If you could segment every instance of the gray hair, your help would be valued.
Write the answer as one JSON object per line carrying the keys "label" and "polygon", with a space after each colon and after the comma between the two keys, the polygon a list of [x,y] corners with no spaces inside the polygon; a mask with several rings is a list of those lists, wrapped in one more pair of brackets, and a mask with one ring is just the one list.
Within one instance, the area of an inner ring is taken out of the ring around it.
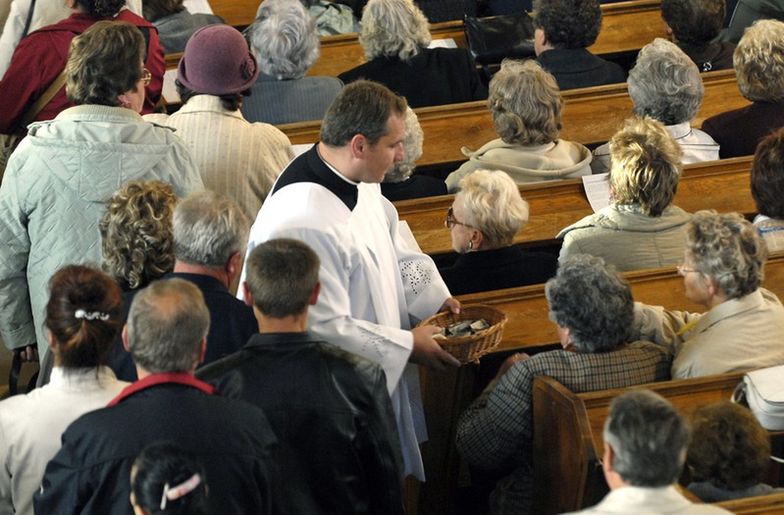
{"label": "gray hair", "polygon": [[707,210],[694,213],[687,230],[686,247],[688,255],[699,272],[717,282],[719,287],[728,298],[738,298],[753,292],[760,286],[764,276],[764,264],[767,258],[767,247],[759,234],[751,223],[737,213],[718,214],[715,210]]}
{"label": "gray hair", "polygon": [[428,20],[419,8],[410,0],[370,0],[364,8],[361,21],[361,31],[359,35],[359,41],[363,48],[367,59],[371,60],[380,56],[396,57],[403,61],[407,61],[417,54],[421,48],[427,47],[432,40],[428,25]]}
{"label": "gray hair", "polygon": [[690,437],[688,424],[669,402],[659,395],[647,390],[636,390],[618,396],[611,402],[609,415],[605,423],[603,436],[605,443],[611,447],[614,453],[612,468],[626,482],[633,486],[652,487],[660,487],[670,485],[676,482],[681,473]]}
{"label": "gray hair", "polygon": [[407,180],[412,174],[415,168],[416,161],[420,158],[423,152],[423,144],[424,134],[417,117],[416,113],[409,107],[407,106],[405,118],[404,156],[402,160],[394,163],[393,168],[385,174],[384,183],[398,183]]}
{"label": "gray hair", "polygon": [[318,255],[306,244],[298,240],[281,238],[270,240],[254,248],[247,259],[246,266],[246,283],[253,297],[254,304],[259,311],[265,315],[276,318],[282,318],[303,313],[307,307],[311,295],[318,281],[320,262]]}
{"label": "gray hair", "polygon": [[230,198],[212,191],[207,190],[190,194],[175,207],[173,221],[175,258],[182,262],[206,266],[224,266],[234,253],[244,253],[249,233],[250,222],[238,204]]}
{"label": "gray hair", "polygon": [[364,80],[358,80],[349,84],[342,89],[330,106],[326,113],[322,122],[320,136],[321,141],[327,145],[334,147],[341,147],[347,145],[355,135],[360,134],[364,136],[370,144],[374,144],[389,131],[388,122],[393,113],[404,117],[407,104],[405,98],[395,94],[385,86],[375,82]]}
{"label": "gray hair", "polygon": [[302,78],[319,57],[319,40],[315,21],[299,1],[285,0],[265,0],[259,7],[255,21],[249,29],[249,38],[252,50],[258,61],[262,73],[280,80]]}
{"label": "gray hair", "polygon": [[552,75],[546,71],[534,60],[522,61],[504,60],[500,69],[491,80],[488,101],[488,105],[497,133],[504,142],[525,145],[539,145],[549,143],[557,139],[561,126],[561,111],[563,103],[557,83]]}
{"label": "gray hair", "polygon": [[635,66],[631,69],[627,81],[629,93],[634,105],[634,112],[639,116],[650,116],[666,125],[673,125],[689,121],[697,114],[703,99],[704,88],[698,67],[677,45],[662,38],[656,38],[653,42],[646,45],[639,52]]}
{"label": "gray hair", "polygon": [[759,101],[776,102],[784,99],[784,22],[776,20],[756,20],[752,26],[746,29],[733,54],[733,63],[736,73],[739,88],[743,96],[752,101]]}
{"label": "gray hair", "polygon": [[484,238],[482,248],[492,249],[510,245],[515,235],[528,220],[529,214],[528,203],[522,199],[518,186],[508,174],[502,171],[476,170],[461,180],[456,198],[464,207],[464,222],[482,232]]}
{"label": "gray hair", "polygon": [[573,346],[579,352],[593,353],[610,351],[627,342],[630,327],[633,321],[633,299],[629,285],[620,275],[601,258],[579,253],[560,264],[556,276],[545,283],[545,294],[548,301],[551,320],[561,327],[569,329]]}
{"label": "gray hair", "polygon": [[190,372],[198,362],[202,341],[208,333],[210,322],[210,315],[201,292],[195,285],[185,280],[175,278],[155,281],[135,295],[128,316],[128,349],[135,363],[150,373],[171,372]]}

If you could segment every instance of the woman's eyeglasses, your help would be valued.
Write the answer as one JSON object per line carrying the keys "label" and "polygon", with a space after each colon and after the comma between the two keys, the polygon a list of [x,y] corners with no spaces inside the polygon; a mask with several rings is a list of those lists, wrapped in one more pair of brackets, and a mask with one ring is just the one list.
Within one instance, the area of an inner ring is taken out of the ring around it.
{"label": "woman's eyeglasses", "polygon": [[462,225],[466,227],[472,227],[469,225],[459,221],[454,217],[453,209],[451,206],[448,210],[447,215],[445,221],[445,227],[450,229],[456,225]]}

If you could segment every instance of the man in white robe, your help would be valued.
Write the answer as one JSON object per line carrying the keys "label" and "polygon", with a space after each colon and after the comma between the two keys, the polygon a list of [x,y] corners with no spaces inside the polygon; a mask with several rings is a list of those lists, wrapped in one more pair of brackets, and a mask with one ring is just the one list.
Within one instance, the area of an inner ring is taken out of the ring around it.
{"label": "man in white robe", "polygon": [[291,162],[278,179],[263,205],[251,230],[248,253],[257,245],[269,239],[287,237],[304,241],[316,251],[321,260],[320,276],[321,296],[310,313],[310,330],[328,342],[380,364],[384,370],[396,417],[404,460],[405,473],[424,481],[424,469],[417,444],[426,437],[416,366],[408,365],[409,361],[437,369],[460,364],[441,348],[432,337],[439,330],[433,326],[411,329],[412,324],[444,308],[459,310],[459,303],[451,297],[432,260],[403,241],[398,232],[398,216],[394,206],[381,195],[379,184],[392,165],[403,158],[405,100],[377,83],[358,81],[346,87],[335,100],[322,121],[321,142]]}

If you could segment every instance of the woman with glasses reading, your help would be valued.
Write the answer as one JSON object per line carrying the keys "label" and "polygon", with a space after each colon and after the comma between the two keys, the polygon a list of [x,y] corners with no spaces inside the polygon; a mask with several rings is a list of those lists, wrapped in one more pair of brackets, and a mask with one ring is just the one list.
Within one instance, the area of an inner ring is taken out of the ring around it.
{"label": "woman with glasses reading", "polygon": [[450,230],[453,248],[460,255],[451,267],[439,269],[443,278],[453,295],[542,283],[555,275],[557,265],[555,257],[549,254],[537,252],[526,252],[512,244],[514,236],[528,220],[528,204],[522,198],[516,183],[503,171],[477,170],[460,181],[460,190],[447,214],[445,225]]}
{"label": "woman with glasses reading", "polygon": [[675,354],[672,369],[672,378],[683,378],[744,371],[784,364],[784,308],[775,294],[761,287],[764,263],[767,257],[767,247],[752,224],[736,213],[718,214],[714,211],[701,211],[694,214],[686,232],[686,246],[683,262],[677,269],[683,278],[685,295],[691,302],[704,306],[708,311],[701,314],[667,310],[661,307],[638,304],[633,331],[635,338],[648,339],[672,348]]}

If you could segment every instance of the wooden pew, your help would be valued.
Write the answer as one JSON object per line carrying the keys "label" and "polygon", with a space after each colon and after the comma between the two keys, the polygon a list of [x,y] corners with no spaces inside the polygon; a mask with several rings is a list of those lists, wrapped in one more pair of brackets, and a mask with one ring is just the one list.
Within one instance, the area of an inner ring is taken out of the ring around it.
{"label": "wooden pew", "polygon": [[[673,203],[690,212],[715,207],[722,211],[736,211],[748,216],[757,210],[750,191],[751,156],[686,165]],[[529,221],[515,237],[515,243],[533,247],[552,244],[557,233],[563,228],[592,213],[580,179],[570,179],[562,181],[520,186],[520,192],[529,204],[530,214]],[[454,194],[436,197],[395,202],[401,220],[406,221],[423,251],[431,255],[452,252],[450,233],[444,226],[445,215],[454,200]]]}
{"label": "wooden pew", "polygon": [[[419,513],[451,513],[460,460],[453,443],[458,418],[478,392],[477,367],[467,366],[457,370],[426,374],[423,383],[425,413],[430,440],[422,446],[428,480],[422,487]],[[504,331],[504,335],[496,353],[518,350],[528,351],[559,342],[556,327],[549,319],[547,302],[544,295],[544,284],[460,296],[459,300],[464,304],[477,303],[489,304],[507,313],[509,319]],[[654,305],[662,305],[672,309],[702,312],[704,308],[689,301],[685,296],[682,277],[672,268],[625,273],[635,300]],[[766,266],[764,286],[784,299],[784,253],[772,255]],[[586,444],[575,452],[585,456],[591,447]],[[566,462],[571,458],[567,456],[560,459]]]}
{"label": "wooden pew", "polygon": [[214,14],[223,18],[227,24],[241,29],[253,23],[258,8],[262,0],[210,0],[209,2]]}
{"label": "wooden pew", "polygon": [[654,391],[667,399],[687,418],[700,406],[720,400],[728,400],[743,375],[738,373],[683,380],[677,380],[595,392],[575,394],[550,377],[537,377],[534,381],[533,405],[534,411],[534,441],[533,456],[535,471],[535,500],[534,513],[546,515],[577,510],[593,505],[600,501],[608,491],[599,460],[603,451],[602,431],[612,399],[621,394],[635,389],[644,388]]}
{"label": "wooden pew", "polygon": [[784,515],[784,493],[777,493],[764,496],[760,496],[717,503],[716,504],[728,510],[737,515]]}
{"label": "wooden pew", "polygon": [[[415,109],[424,133],[423,155],[417,163],[420,166],[460,162],[466,159],[461,152],[462,145],[474,149],[497,137],[490,114],[484,100],[465,103]],[[631,116],[632,105],[625,83],[579,89],[562,92],[564,102],[561,137],[588,145],[606,142],[617,131],[623,120]],[[733,69],[702,74],[705,90],[704,101],[693,125],[698,128],[705,118],[750,104],[739,93]],[[320,121],[310,121],[278,126],[294,144],[314,143],[319,140]]]}

